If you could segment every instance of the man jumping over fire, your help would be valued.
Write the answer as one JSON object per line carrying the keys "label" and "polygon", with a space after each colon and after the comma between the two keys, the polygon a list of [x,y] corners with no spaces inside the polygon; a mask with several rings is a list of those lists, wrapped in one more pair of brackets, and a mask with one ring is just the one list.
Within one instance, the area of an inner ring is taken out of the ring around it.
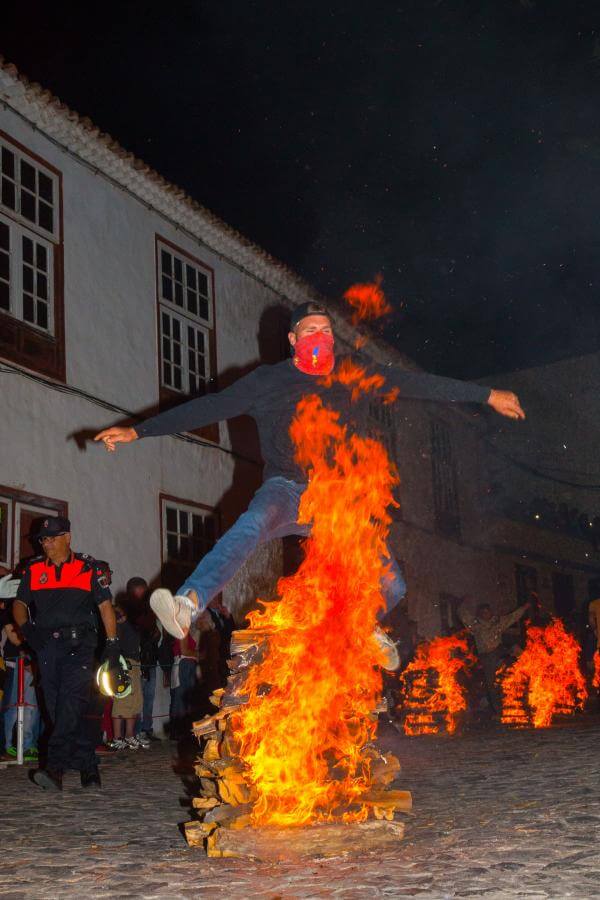
{"label": "man jumping over fire", "polygon": [[[246,511],[205,556],[174,596],[165,587],[154,590],[150,602],[152,608],[167,631],[175,637],[183,638],[214,596],[221,591],[260,544],[289,535],[308,535],[311,527],[298,524],[298,507],[307,483],[307,476],[295,461],[290,429],[299,402],[306,394],[316,394],[340,414],[340,419],[355,428],[360,420],[361,404],[336,375],[342,363],[335,358],[333,328],[327,309],[312,302],[299,305],[292,313],[289,338],[294,357],[274,365],[262,365],[221,392],[200,397],[157,415],[134,427],[111,427],[98,433],[94,440],[103,441],[108,451],[115,451],[117,443],[128,443],[143,437],[165,435],[194,430],[219,421],[245,414],[252,416],[257,424],[264,463],[264,481]],[[384,378],[386,391],[395,390],[399,397],[451,403],[488,403],[497,413],[515,419],[524,419],[525,415],[515,394],[425,373],[368,364],[368,374],[378,374]],[[389,553],[390,569],[382,588],[388,610],[393,608],[405,594],[405,583],[393,556]],[[394,669],[399,665],[396,647],[383,631],[377,631],[383,668]]]}

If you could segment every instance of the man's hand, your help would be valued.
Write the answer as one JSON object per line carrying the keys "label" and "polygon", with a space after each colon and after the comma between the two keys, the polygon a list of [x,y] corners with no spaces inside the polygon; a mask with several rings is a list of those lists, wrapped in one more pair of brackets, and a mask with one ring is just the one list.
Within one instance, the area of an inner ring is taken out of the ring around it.
{"label": "man's hand", "polygon": [[111,427],[100,432],[94,437],[94,441],[103,441],[106,448],[109,452],[114,452],[116,448],[116,443],[128,443],[138,439],[138,435],[133,427]]}
{"label": "man's hand", "polygon": [[108,671],[111,676],[121,668],[120,658],[121,656],[120,644],[118,638],[107,638],[105,645],[105,647],[100,660],[101,664],[108,662]]}
{"label": "man's hand", "polygon": [[494,410],[500,414],[510,418],[524,420],[526,417],[518,398],[513,392],[497,390],[492,389],[487,402]]}

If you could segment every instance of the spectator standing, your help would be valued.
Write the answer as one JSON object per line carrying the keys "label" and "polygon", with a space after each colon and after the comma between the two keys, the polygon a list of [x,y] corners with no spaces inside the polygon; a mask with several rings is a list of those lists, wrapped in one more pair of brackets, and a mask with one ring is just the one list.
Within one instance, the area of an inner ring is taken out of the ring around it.
{"label": "spectator standing", "polygon": [[5,677],[2,701],[2,725],[0,743],[7,758],[16,758],[17,754],[15,728],[17,718],[18,684],[17,670],[19,657],[23,653],[25,661],[24,700],[24,761],[29,762],[38,762],[38,751],[37,747],[40,730],[40,714],[35,685],[35,675],[30,657],[24,654],[24,643],[12,621],[12,603],[21,578],[8,575],[0,579],[0,626],[2,651],[5,667]]}
{"label": "spectator standing", "polygon": [[170,710],[171,738],[176,738],[183,735],[189,723],[193,709],[194,698],[197,682],[198,650],[196,641],[189,632],[184,638],[176,639],[173,644],[174,661],[171,676],[171,706]]}
{"label": "spectator standing", "polygon": [[155,614],[150,610],[147,581],[139,576],[134,576],[127,581],[126,590],[128,607],[139,633],[140,645],[140,658],[142,693],[143,698],[142,713],[137,724],[137,736],[143,741],[159,740],[153,735],[153,713],[159,657],[159,648],[162,637],[162,632],[158,626]]}
{"label": "spectator standing", "polygon": [[207,611],[211,618],[216,631],[218,635],[218,674],[219,682],[218,687],[226,685],[229,674],[229,669],[227,663],[231,656],[231,638],[236,625],[232,614],[228,607],[223,603],[220,593],[208,604]]}
{"label": "spectator standing", "polygon": [[7,674],[7,682],[3,699],[3,710],[5,745],[5,756],[15,759],[17,755],[16,738],[16,730],[18,695],[18,657],[23,656],[25,665],[24,680],[23,747],[24,761],[38,763],[38,742],[40,731],[40,714],[36,690],[34,666],[30,655],[26,654],[24,642],[13,624],[7,623],[4,628],[6,639],[4,647],[4,656]]}
{"label": "spectator standing", "polygon": [[98,763],[84,718],[88,708],[94,672],[94,651],[98,641],[98,612],[102,620],[107,638],[103,658],[109,665],[109,673],[118,672],[120,652],[110,591],[102,569],[98,569],[93,558],[71,551],[71,523],[64,517],[49,517],[43,521],[39,534],[43,555],[29,560],[13,606],[14,619],[28,645],[36,653],[46,709],[52,725],[45,768],[38,769],[33,776],[34,782],[44,789],[62,791],[63,772],[69,769],[79,770],[82,787],[101,787]]}
{"label": "spectator standing", "polygon": [[109,747],[114,750],[121,750],[125,749],[136,751],[142,748],[146,750],[149,746],[149,741],[141,735],[135,737],[136,722],[142,711],[143,700],[142,693],[140,667],[140,635],[136,628],[129,620],[123,607],[115,604],[115,613],[117,625],[117,634],[121,651],[130,668],[129,674],[131,679],[131,692],[123,698],[113,698],[112,717],[114,739],[109,743]]}
{"label": "spectator standing", "polygon": [[496,679],[496,673],[502,660],[500,649],[503,634],[511,625],[520,620],[531,605],[527,602],[510,613],[500,616],[494,614],[490,605],[486,603],[478,604],[475,615],[469,607],[466,597],[458,610],[459,617],[465,626],[471,633],[474,639],[481,667],[483,672],[486,689],[490,706],[494,714],[499,714],[501,710],[501,698],[499,689]]}

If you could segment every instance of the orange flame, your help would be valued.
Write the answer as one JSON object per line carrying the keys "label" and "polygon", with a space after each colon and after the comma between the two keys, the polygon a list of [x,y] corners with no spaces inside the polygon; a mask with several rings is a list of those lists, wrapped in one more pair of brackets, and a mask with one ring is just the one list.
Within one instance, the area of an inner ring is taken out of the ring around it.
{"label": "orange flame", "polygon": [[[337,366],[335,371],[328,375],[323,377],[322,381],[326,386],[330,386],[335,382],[339,383],[351,390],[351,401],[355,403],[361,394],[375,392],[385,385],[385,378],[379,373],[368,375],[366,368],[355,363],[349,358],[342,358]],[[393,387],[386,397],[390,396],[395,389]]]}
{"label": "orange flame", "polygon": [[593,659],[594,673],[592,682],[592,686],[597,689],[600,688],[600,651],[596,649]]}
{"label": "orange flame", "polygon": [[381,287],[382,276],[378,275],[373,283],[358,283],[351,286],[347,289],[343,296],[347,303],[354,308],[352,321],[355,326],[359,321],[379,318],[391,312],[392,308],[389,304]]}
{"label": "orange flame", "polygon": [[360,798],[370,786],[370,760],[365,745],[374,737],[376,722],[372,715],[380,694],[379,652],[373,633],[378,609],[382,606],[381,579],[386,573],[386,540],[390,519],[387,508],[394,503],[391,490],[398,478],[382,446],[375,441],[348,434],[337,413],[324,407],[317,396],[309,396],[300,401],[291,430],[299,463],[309,472],[310,482],[301,499],[299,521],[312,524],[312,535],[305,543],[305,557],[296,575],[279,580],[279,602],[262,603],[262,610],[249,614],[250,626],[269,635],[266,657],[249,668],[244,690],[250,701],[234,715],[234,732],[248,776],[259,794],[251,815],[255,824],[296,825],[328,820],[364,820],[369,810]]}
{"label": "orange flame", "polygon": [[451,734],[456,730],[459,713],[467,708],[465,687],[460,683],[458,676],[466,673],[475,662],[475,658],[470,652],[466,638],[457,635],[438,637],[417,647],[415,657],[400,676],[403,698],[400,708],[406,712],[403,728],[407,735],[437,733],[440,729],[440,718],[444,718],[447,732]]}
{"label": "orange flame", "polygon": [[525,648],[517,660],[508,668],[497,673],[500,678],[503,697],[502,722],[523,727],[532,723],[537,728],[549,726],[556,714],[572,714],[583,707],[588,694],[585,679],[579,666],[580,647],[575,638],[566,631],[561,619],[553,619],[549,625],[540,627],[528,624]]}

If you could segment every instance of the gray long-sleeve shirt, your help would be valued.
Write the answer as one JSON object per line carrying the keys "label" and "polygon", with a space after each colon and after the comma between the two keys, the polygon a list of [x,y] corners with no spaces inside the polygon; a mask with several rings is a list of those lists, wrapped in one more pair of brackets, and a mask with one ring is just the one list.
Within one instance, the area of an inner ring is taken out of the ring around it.
{"label": "gray long-sleeve shirt", "polygon": [[[360,430],[360,422],[364,420],[364,405],[373,395],[369,395],[353,404],[349,390],[337,381],[327,387],[321,378],[301,372],[290,359],[274,365],[262,365],[222,391],[194,399],[155,416],[134,427],[139,437],[154,436],[193,430],[223,420],[246,414],[254,418],[257,424],[265,467],[264,478],[282,476],[301,483],[307,479],[295,461],[293,445],[289,433],[298,402],[308,394],[318,394],[325,404],[339,412],[342,422]],[[368,374],[381,374],[386,379],[381,394],[398,387],[398,401],[404,398],[456,403],[486,403],[491,389],[474,384],[420,372],[409,372],[396,367],[368,365]],[[355,361],[364,367],[364,360]]]}
{"label": "gray long-sleeve shirt", "polygon": [[476,644],[478,653],[489,653],[497,649],[500,645],[503,633],[513,624],[521,618],[529,608],[529,604],[524,604],[511,612],[501,616],[494,616],[490,619],[479,619],[465,606],[461,606],[458,611],[459,618],[472,634]]}

